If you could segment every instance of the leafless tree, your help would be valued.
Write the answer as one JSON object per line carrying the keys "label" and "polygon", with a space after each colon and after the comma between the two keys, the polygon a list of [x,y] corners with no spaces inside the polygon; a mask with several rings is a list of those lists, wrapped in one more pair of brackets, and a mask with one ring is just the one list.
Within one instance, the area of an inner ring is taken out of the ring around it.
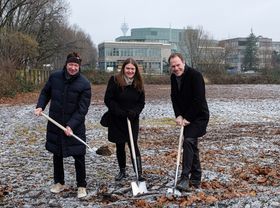
{"label": "leafless tree", "polygon": [[213,47],[208,46],[207,48],[202,48],[203,53],[201,55],[199,60],[198,67],[209,74],[210,73],[214,72],[217,73],[217,72],[221,73],[225,71],[225,48],[216,46],[211,46]]}
{"label": "leafless tree", "polygon": [[182,34],[179,46],[181,51],[183,52],[189,65],[193,67],[198,67],[198,64],[200,61],[203,48],[207,48],[208,44],[208,39],[209,39],[206,33],[204,32],[202,27],[199,27],[195,29],[190,27],[188,27]]}
{"label": "leafless tree", "polygon": [[97,58],[97,52],[96,47],[91,40],[90,36],[86,34],[83,30],[79,29],[78,26],[74,26],[70,27],[66,25],[57,28],[59,36],[57,40],[57,50],[55,50],[53,54],[46,60],[47,62],[54,63],[54,67],[56,68],[60,67],[65,63],[65,59],[66,55],[70,52],[76,51],[77,52],[81,55],[82,59],[82,64],[87,65],[93,68],[95,67]]}
{"label": "leafless tree", "polygon": [[14,18],[16,13],[20,10],[20,8],[25,6],[28,5],[28,0],[0,0],[0,26],[1,28],[6,27],[12,27],[15,20]]}
{"label": "leafless tree", "polygon": [[184,54],[189,65],[195,68],[199,68],[204,71],[215,70],[223,70],[225,61],[225,49],[219,46],[217,41],[213,40],[207,32],[206,33],[200,25],[196,29],[189,27],[183,32],[180,42],[180,49]]}
{"label": "leafless tree", "polygon": [[[66,17],[67,17],[69,5],[63,0],[0,0],[0,30],[13,34],[16,32],[23,34],[37,43],[37,48],[38,52],[36,57],[28,60],[29,65],[32,67],[39,67],[43,64],[53,61],[54,66],[58,61],[57,60],[61,55],[65,59],[65,54],[74,51],[80,52],[84,57],[84,62],[95,66],[96,58],[96,49],[89,36],[77,28],[68,26]],[[1,44],[0,49],[3,50],[10,51]]]}
{"label": "leafless tree", "polygon": [[0,52],[0,61],[3,62],[8,61],[6,62],[12,63],[16,68],[25,67],[29,64],[28,62],[35,58],[38,54],[38,44],[33,38],[28,35],[24,34],[20,32],[8,32],[2,29],[3,30],[0,29],[1,34],[0,35],[0,45],[1,43]]}

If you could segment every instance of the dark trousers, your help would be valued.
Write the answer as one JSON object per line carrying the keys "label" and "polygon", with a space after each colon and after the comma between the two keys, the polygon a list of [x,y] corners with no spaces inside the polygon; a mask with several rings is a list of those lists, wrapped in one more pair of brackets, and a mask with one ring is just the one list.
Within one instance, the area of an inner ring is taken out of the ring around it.
{"label": "dark trousers", "polygon": [[[85,161],[85,157],[84,155],[81,155],[77,156],[73,156],[73,157],[75,161],[75,165],[76,177],[77,187],[86,187],[87,184],[85,179],[86,177]],[[58,156],[54,154],[53,156],[54,174],[54,181],[55,183],[59,183],[63,185],[65,184],[64,175],[63,158],[62,156]]]}
{"label": "dark trousers", "polygon": [[198,138],[184,138],[183,149],[183,162],[182,160],[183,165],[182,176],[186,177],[194,184],[200,184],[201,180],[201,168],[199,155],[198,142]]}
{"label": "dark trousers", "polygon": [[[120,169],[122,169],[126,167],[126,159],[125,144],[127,143],[116,143],[116,153],[119,166]],[[137,141],[134,140],[134,145],[136,157],[140,158],[140,152],[138,146]],[[128,142],[128,145],[130,150],[131,160],[134,167],[134,165],[132,155],[130,142]]]}

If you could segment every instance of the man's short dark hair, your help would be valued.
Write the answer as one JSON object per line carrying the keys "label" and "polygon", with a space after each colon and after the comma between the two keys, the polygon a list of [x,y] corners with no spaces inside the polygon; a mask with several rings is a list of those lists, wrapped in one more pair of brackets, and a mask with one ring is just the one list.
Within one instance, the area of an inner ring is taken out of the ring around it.
{"label": "man's short dark hair", "polygon": [[169,65],[170,64],[170,60],[173,58],[178,57],[180,58],[182,62],[184,62],[184,58],[181,53],[174,52],[176,53],[173,53],[169,56],[168,61]]}

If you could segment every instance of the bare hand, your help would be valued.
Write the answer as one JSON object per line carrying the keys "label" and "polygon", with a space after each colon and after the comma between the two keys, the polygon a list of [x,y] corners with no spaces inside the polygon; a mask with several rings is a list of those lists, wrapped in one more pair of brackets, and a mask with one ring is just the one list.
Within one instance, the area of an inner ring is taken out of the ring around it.
{"label": "bare hand", "polygon": [[72,136],[73,134],[73,133],[72,129],[68,126],[67,126],[65,131],[64,131],[67,136]]}
{"label": "bare hand", "polygon": [[183,124],[183,117],[182,116],[178,116],[175,121],[177,125],[182,126]]}
{"label": "bare hand", "polygon": [[190,124],[190,122],[185,119],[181,116],[178,116],[175,121],[177,125],[182,126],[186,126]]}
{"label": "bare hand", "polygon": [[190,124],[190,122],[185,119],[183,119],[183,126],[186,126]]}
{"label": "bare hand", "polygon": [[34,111],[34,112],[36,116],[40,116],[43,110],[41,109],[43,108],[36,108]]}

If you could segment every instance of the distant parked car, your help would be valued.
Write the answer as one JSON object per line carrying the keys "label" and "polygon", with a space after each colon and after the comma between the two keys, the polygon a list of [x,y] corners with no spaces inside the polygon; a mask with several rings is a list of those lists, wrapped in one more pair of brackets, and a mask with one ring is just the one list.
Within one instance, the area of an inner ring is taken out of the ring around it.
{"label": "distant parked car", "polygon": [[252,74],[256,73],[256,72],[252,70],[249,70],[242,73],[247,74]]}
{"label": "distant parked car", "polygon": [[48,70],[54,70],[54,68],[52,64],[43,64],[43,69]]}

